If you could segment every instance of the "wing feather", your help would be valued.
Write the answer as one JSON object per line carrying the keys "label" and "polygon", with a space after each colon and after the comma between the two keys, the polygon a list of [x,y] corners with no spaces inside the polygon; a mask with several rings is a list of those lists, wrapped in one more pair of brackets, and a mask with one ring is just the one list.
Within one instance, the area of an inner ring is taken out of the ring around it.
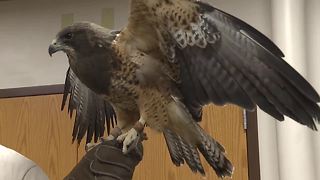
{"label": "wing feather", "polygon": [[196,2],[196,3],[200,5],[201,9],[200,13],[213,12],[218,13],[215,15],[221,18],[219,19],[224,19],[234,26],[239,31],[243,30],[244,31],[251,37],[260,44],[263,46],[261,47],[267,47],[268,50],[274,54],[280,57],[284,57],[284,53],[267,37],[263,34],[250,25],[243,21],[235,17],[230,14],[220,10],[206,3],[200,1]]}
{"label": "wing feather", "polygon": [[[179,87],[182,94],[184,104],[188,107],[195,120],[201,119],[202,106],[211,102],[219,105],[223,105],[229,103],[235,104],[247,109],[252,110],[257,105],[263,110],[274,117],[279,120],[283,120],[285,115],[291,117],[296,121],[313,129],[317,129],[314,121],[319,121],[320,117],[320,110],[317,104],[320,100],[319,95],[309,83],[294,69],[281,58],[285,56],[281,51],[271,40],[251,26],[237,18],[210,5],[199,1],[187,1],[182,0],[169,3],[165,2],[158,4],[160,7],[153,10],[159,20],[155,27],[159,27],[161,33],[158,33],[165,42],[160,41],[160,49],[165,55],[169,59],[168,63],[179,63],[181,83]],[[174,53],[167,54],[162,50],[175,49]],[[171,37],[172,42],[168,42],[168,37]],[[172,61],[172,56],[176,59]]]}
{"label": "wing feather", "polygon": [[110,123],[113,128],[116,118],[115,112],[113,108],[110,103],[106,101],[84,85],[69,68],[67,72],[61,110],[65,107],[68,95],[70,94],[68,108],[68,112],[72,118],[73,111],[76,111],[76,115],[72,135],[72,140],[73,142],[76,138],[79,144],[87,132],[86,142],[88,143],[91,142],[93,136],[95,142],[101,137],[103,136],[105,129],[105,123],[107,126],[107,131],[109,134],[110,128]]}
{"label": "wing feather", "polygon": [[[275,44],[261,33],[241,20],[213,7],[207,12],[207,13],[220,32],[228,33],[229,30],[229,35],[225,34],[224,38],[229,37],[236,41],[240,39],[244,39],[247,43],[252,44],[257,51],[261,57],[265,57],[265,58],[258,59],[275,70],[289,80],[299,90],[307,97],[314,101],[320,101],[320,98],[318,94],[314,89],[300,74],[281,58],[281,57],[285,56],[283,54]],[[232,37],[230,33],[237,33],[240,37]],[[241,42],[238,42],[238,46],[245,45]],[[246,51],[250,51],[250,49],[245,49]],[[204,3],[200,3],[202,7]]]}
{"label": "wing feather", "polygon": [[[256,30],[242,21],[230,15],[203,3],[199,3],[200,7],[204,13],[202,17],[209,27],[214,27],[220,35],[220,39],[213,44],[208,45],[199,52],[199,47],[189,47],[189,50],[182,49],[183,52],[187,53],[186,57],[190,57],[193,53],[192,59],[198,63],[198,66],[203,66],[215,60],[219,61],[232,77],[237,78],[235,72],[242,73],[242,80],[237,80],[237,84],[247,93],[251,100],[257,104],[263,110],[280,120],[283,120],[283,115],[287,115],[302,124],[306,125],[312,129],[316,129],[314,119],[319,121],[319,108],[316,103],[319,102],[319,96],[310,84],[296,71],[282,59],[283,55],[279,49],[271,41]],[[205,70],[199,73],[211,73]],[[247,108],[240,102],[240,106]],[[230,89],[223,88],[229,92]],[[206,54],[206,56],[201,56],[201,54]],[[230,103],[235,103],[233,99]]]}

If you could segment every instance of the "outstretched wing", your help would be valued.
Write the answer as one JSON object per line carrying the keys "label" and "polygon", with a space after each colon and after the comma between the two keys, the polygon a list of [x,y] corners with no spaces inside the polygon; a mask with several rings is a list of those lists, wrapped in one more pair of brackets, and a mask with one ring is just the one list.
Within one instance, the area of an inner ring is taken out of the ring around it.
{"label": "outstretched wing", "polygon": [[[178,48],[176,48],[177,55],[180,60],[182,72],[181,76],[182,80],[181,90],[184,95],[186,104],[192,112],[198,113],[204,103],[211,102],[221,105],[228,103],[236,104],[247,109],[252,109],[257,105],[263,110],[278,120],[284,120],[283,115],[287,115],[301,124],[306,125],[312,129],[317,129],[313,120],[319,120],[320,114],[320,110],[317,104],[320,99],[318,94],[308,82],[296,71],[281,58],[284,56],[280,49],[275,45],[266,37],[254,28],[242,21],[230,15],[207,4],[197,2],[199,18],[198,23],[193,24],[191,29],[196,32],[185,36],[187,43],[184,47],[178,43]],[[173,35],[176,37],[184,31],[176,31]],[[206,45],[202,47],[201,41],[197,40],[198,35]],[[173,38],[178,42],[179,38]]]}
{"label": "outstretched wing", "polygon": [[76,115],[73,129],[72,138],[73,142],[76,138],[79,144],[86,133],[87,133],[86,143],[91,142],[93,135],[95,142],[104,135],[105,127],[105,123],[107,126],[107,132],[109,133],[111,125],[113,127],[116,122],[116,115],[114,110],[110,103],[104,100],[104,99],[88,88],[79,80],[70,68],[69,68],[67,72],[65,81],[64,92],[61,109],[62,110],[64,109],[67,99],[67,98],[70,93],[68,108],[68,112],[71,118],[75,109]]}
{"label": "outstretched wing", "polygon": [[[181,83],[177,84],[183,97],[183,101],[190,111],[196,121],[201,119],[202,106],[209,103],[214,103],[218,105],[229,103],[235,104],[252,111],[258,105],[264,111],[279,120],[283,120],[285,115],[290,117],[296,121],[311,128],[316,130],[315,121],[319,120],[320,110],[317,104],[320,100],[319,96],[312,86],[296,71],[282,59],[284,55],[274,43],[261,33],[249,25],[235,17],[207,4],[194,0],[143,0],[132,4],[131,17],[127,28],[137,41],[139,51],[158,43],[156,49],[147,49],[147,52],[159,51],[168,59],[167,64],[174,63],[179,64],[179,68],[172,71],[180,71]],[[159,37],[156,41],[149,36],[154,33]],[[144,7],[140,3],[144,1]]]}

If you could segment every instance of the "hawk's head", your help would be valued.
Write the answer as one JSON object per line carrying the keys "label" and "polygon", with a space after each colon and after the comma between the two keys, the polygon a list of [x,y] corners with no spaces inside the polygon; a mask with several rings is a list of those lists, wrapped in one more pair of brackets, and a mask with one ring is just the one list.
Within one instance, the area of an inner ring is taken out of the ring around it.
{"label": "hawk's head", "polygon": [[84,22],[74,24],[63,29],[58,33],[56,37],[52,42],[49,47],[49,52],[50,56],[55,53],[59,51],[65,52],[68,56],[69,62],[71,68],[78,78],[90,88],[99,93],[105,93],[106,91],[108,80],[112,70],[115,65],[115,60],[113,51],[112,47],[112,43],[116,36],[117,31],[111,31],[93,23]]}
{"label": "hawk's head", "polygon": [[100,48],[109,48],[112,42],[115,37],[115,33],[112,31],[90,22],[79,22],[81,23],[76,23],[63,29],[57,34],[56,39],[53,40],[49,47],[49,52],[50,56],[56,52],[61,51],[65,52],[68,56],[83,55],[87,55],[87,53],[91,53],[98,50]]}

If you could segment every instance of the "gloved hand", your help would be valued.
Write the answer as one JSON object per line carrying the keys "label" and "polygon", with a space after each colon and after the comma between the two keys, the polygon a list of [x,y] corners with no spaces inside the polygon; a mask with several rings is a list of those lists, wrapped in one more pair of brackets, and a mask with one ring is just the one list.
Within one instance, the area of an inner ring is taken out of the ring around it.
{"label": "gloved hand", "polygon": [[139,140],[136,146],[132,151],[125,155],[122,151],[122,144],[115,140],[104,141],[88,151],[82,159],[74,168],[63,180],[131,180],[134,172],[135,167],[137,166],[142,159],[143,155],[143,147],[141,142],[144,138],[143,134],[139,136]]}

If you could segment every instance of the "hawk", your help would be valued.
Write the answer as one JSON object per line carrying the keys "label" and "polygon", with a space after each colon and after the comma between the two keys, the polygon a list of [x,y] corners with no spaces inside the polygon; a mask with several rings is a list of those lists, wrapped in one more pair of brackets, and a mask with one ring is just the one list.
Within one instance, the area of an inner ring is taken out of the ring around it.
{"label": "hawk", "polygon": [[284,55],[278,47],[269,39],[251,26],[237,18],[210,5],[196,0],[131,0],[131,8],[128,24],[120,31],[112,31],[88,22],[77,23],[65,28],[59,32],[49,48],[49,55],[61,50],[67,54],[70,66],[66,83],[66,94],[71,93],[71,104],[69,110],[76,109],[77,115],[73,135],[76,139],[81,140],[87,130],[87,141],[90,141],[93,135],[97,138],[101,136],[104,130],[104,119],[110,125],[116,115],[117,127],[124,133],[118,137],[118,141],[123,141],[123,152],[126,153],[145,125],[160,132],[163,132],[173,163],[178,166],[186,162],[192,171],[205,174],[199,156],[199,152],[203,155],[219,177],[231,176],[234,168],[225,155],[225,149],[202,129],[198,124],[202,117],[202,109],[204,105],[211,103],[218,105],[224,105],[229,103],[237,105],[248,110],[253,110],[258,106],[268,114],[281,121],[287,116],[301,124],[316,130],[315,122],[319,122],[320,110],[317,104],[320,98],[317,92],[302,76],[283,60]]}

